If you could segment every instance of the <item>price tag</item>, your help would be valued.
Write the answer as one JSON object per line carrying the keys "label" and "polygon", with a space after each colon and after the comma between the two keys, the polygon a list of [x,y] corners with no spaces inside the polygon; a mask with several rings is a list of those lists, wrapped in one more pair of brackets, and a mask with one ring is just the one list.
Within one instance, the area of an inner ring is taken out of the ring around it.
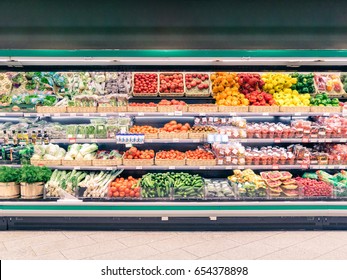
{"label": "price tag", "polygon": [[111,171],[109,170],[113,170],[113,167],[106,167],[106,170]]}
{"label": "price tag", "polygon": [[200,171],[201,170],[205,170],[206,168],[206,166],[199,166]]}
{"label": "price tag", "polygon": [[136,166],[135,169],[140,170],[144,169],[143,168],[142,166]]}
{"label": "price tag", "polygon": [[228,115],[233,116],[237,116],[237,114],[233,112],[232,112]]}
{"label": "price tag", "polygon": [[327,137],[326,142],[330,142],[331,144],[332,140],[331,138],[328,138]]}
{"label": "price tag", "polygon": [[247,143],[248,143],[248,139],[242,139],[242,141],[240,142]]}
{"label": "price tag", "polygon": [[338,141],[341,143],[345,143],[347,139],[343,138],[342,138]]}
{"label": "price tag", "polygon": [[332,165],[327,165],[327,169],[333,169],[336,168]]}
{"label": "price tag", "polygon": [[240,166],[236,166],[237,169],[245,169],[245,166],[241,165]]}
{"label": "price tag", "polygon": [[0,116],[6,116],[6,113],[0,113]]}
{"label": "price tag", "polygon": [[300,112],[295,112],[294,115],[297,116],[301,116],[303,114]]}
{"label": "price tag", "polygon": [[308,143],[309,142],[309,138],[307,137],[303,137],[302,140],[303,143]]}
{"label": "price tag", "polygon": [[91,115],[88,113],[83,113],[82,116],[83,116],[87,117]]}
{"label": "price tag", "polygon": [[76,138],[69,138],[69,143],[76,143]]}
{"label": "price tag", "polygon": [[269,112],[265,112],[261,114],[264,116],[269,116]]}
{"label": "price tag", "polygon": [[76,170],[80,170],[82,168],[79,166],[75,166],[74,169]]}
{"label": "price tag", "polygon": [[121,117],[125,117],[125,113],[119,113],[120,118]]}
{"label": "price tag", "polygon": [[274,164],[273,166],[272,164],[272,169],[278,170],[279,169],[279,165],[278,164]]}
{"label": "price tag", "polygon": [[323,139],[319,138],[318,141],[320,143],[324,143],[325,141],[324,137]]}
{"label": "price tag", "polygon": [[274,143],[281,143],[281,139],[279,138],[274,138]]}
{"label": "price tag", "polygon": [[144,113],[142,112],[138,112],[138,116],[144,116]]}
{"label": "price tag", "polygon": [[56,117],[60,117],[62,115],[59,113],[54,113],[53,116]]}
{"label": "price tag", "polygon": [[168,169],[171,170],[175,170],[177,168],[174,166],[169,166]]}
{"label": "price tag", "polygon": [[105,113],[101,113],[100,116],[105,117],[108,115]]}
{"label": "price tag", "polygon": [[337,167],[339,168],[338,169],[342,170],[345,169],[345,166],[341,165]]}
{"label": "price tag", "polygon": [[199,113],[199,116],[206,116],[206,113]]}
{"label": "price tag", "polygon": [[149,143],[153,143],[153,139],[145,139],[145,142]]}
{"label": "price tag", "polygon": [[226,171],[227,170],[229,170],[233,169],[233,166],[227,165],[229,166],[225,166]]}
{"label": "price tag", "polygon": [[168,116],[174,116],[174,112],[168,112]]}
{"label": "price tag", "polygon": [[174,114],[176,116],[182,116],[182,111],[175,111]]}
{"label": "price tag", "polygon": [[70,116],[77,116],[77,114],[75,113],[70,113]]}
{"label": "price tag", "polygon": [[129,143],[125,145],[125,147],[130,148],[133,146],[131,143]]}
{"label": "price tag", "polygon": [[172,142],[177,143],[181,142],[180,141],[180,139],[178,138],[174,138],[173,137]]}
{"label": "price tag", "polygon": [[202,141],[199,139],[193,139],[193,143],[200,143]]}
{"label": "price tag", "polygon": [[304,169],[308,169],[308,164],[301,164],[301,168]]}

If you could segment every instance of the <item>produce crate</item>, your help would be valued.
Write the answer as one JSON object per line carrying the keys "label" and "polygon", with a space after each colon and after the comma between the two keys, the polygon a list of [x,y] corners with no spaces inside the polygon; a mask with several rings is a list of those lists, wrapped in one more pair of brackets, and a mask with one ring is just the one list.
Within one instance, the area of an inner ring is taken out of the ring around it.
{"label": "produce crate", "polygon": [[100,113],[112,113],[117,112],[117,107],[115,106],[98,106],[97,108],[97,112]]}
{"label": "produce crate", "polygon": [[145,135],[145,139],[158,139],[158,133],[145,133],[147,134],[143,134]]}
{"label": "produce crate", "polygon": [[18,183],[12,182],[8,182],[10,183],[0,183],[0,199],[11,199],[18,198],[20,194],[20,186]]}
{"label": "produce crate", "polygon": [[280,112],[284,112],[291,113],[300,112],[305,113],[310,112],[310,107],[308,106],[280,106],[279,109]]}
{"label": "produce crate", "polygon": [[124,159],[123,157],[123,165],[126,166],[150,166],[154,165],[154,159]]}
{"label": "produce crate", "polygon": [[233,187],[235,195],[238,200],[246,200],[244,201],[253,200],[264,200],[268,199],[267,190],[266,188],[252,189],[248,189],[244,187],[244,184],[232,182],[229,181],[231,186]]}
{"label": "produce crate", "polygon": [[[206,73],[201,72],[200,73],[194,72],[190,72],[188,73],[184,73],[184,77],[185,95],[188,97],[207,97],[211,96],[211,87],[210,74],[205,72]],[[209,86],[207,89],[199,90],[195,91],[186,87],[186,75],[188,74],[202,74],[206,75],[207,74],[209,76],[208,80]]]}
{"label": "produce crate", "polygon": [[97,108],[96,106],[94,107],[79,107],[69,106],[71,107],[67,107],[67,113],[95,113],[97,112]]}
{"label": "produce crate", "polygon": [[342,111],[342,107],[340,106],[336,107],[332,106],[311,106],[310,109],[311,112],[318,113],[340,113]]}
{"label": "produce crate", "polygon": [[151,106],[153,107],[141,106],[128,106],[127,108],[128,112],[157,112],[157,107]]}
{"label": "produce crate", "polygon": [[65,113],[67,112],[67,108],[66,107],[50,106],[36,106],[36,109],[37,113],[51,113],[49,114],[56,113]]}
{"label": "produce crate", "polygon": [[117,106],[116,109],[117,112],[127,112],[128,110],[127,106]]}
{"label": "produce crate", "polygon": [[21,197],[23,199],[38,199],[43,197],[44,187],[44,183],[42,182],[37,182],[39,183],[34,183],[30,184],[26,183],[20,183],[20,187]]}
{"label": "produce crate", "polygon": [[279,112],[279,106],[249,106],[249,112],[260,113],[272,113]]}
{"label": "produce crate", "polygon": [[122,158],[119,158],[115,159],[96,159],[92,160],[92,165],[95,166],[113,166],[122,165]]}
{"label": "produce crate", "polygon": [[186,161],[185,159],[181,160],[163,159],[157,159],[156,157],[155,161],[155,165],[162,166],[184,166],[186,165]]}
{"label": "produce crate", "polygon": [[184,74],[181,72],[162,72],[158,74],[161,75],[159,74],[169,75],[180,74],[182,75],[183,83],[183,91],[185,92],[181,93],[170,92],[168,93],[160,92],[160,77],[159,80],[158,86],[159,96],[168,97],[183,97],[185,94],[186,89],[185,87],[184,78]]}
{"label": "produce crate", "polygon": [[248,106],[218,106],[218,111],[221,112],[248,112],[249,108]]}
{"label": "produce crate", "polygon": [[92,160],[62,160],[62,165],[65,166],[92,166]]}
{"label": "produce crate", "polygon": [[191,166],[215,166],[216,164],[216,159],[204,160],[192,159],[188,159],[187,157],[186,161],[186,165]]}
{"label": "produce crate", "polygon": [[58,166],[62,165],[62,160],[39,160],[31,159],[30,161],[31,165],[38,166]]}
{"label": "produce crate", "polygon": [[197,139],[204,140],[206,137],[207,133],[203,132],[199,133],[189,132],[189,139]]}
{"label": "produce crate", "polygon": [[188,112],[201,113],[211,113],[218,112],[218,106],[216,105],[210,105],[206,106],[195,104],[188,106]]}
{"label": "produce crate", "polygon": [[[154,72],[133,72],[132,81],[133,86],[132,89],[132,95],[135,96],[158,96],[159,90],[159,77],[158,73]],[[136,93],[134,92],[135,80],[135,75],[138,74],[156,74],[157,76],[157,91],[153,93]]]}
{"label": "produce crate", "polygon": [[182,110],[178,110],[177,107],[178,106],[180,105],[169,105],[171,106],[158,105],[157,108],[158,108],[158,112],[174,112],[178,111],[187,112],[188,110],[188,106],[186,105],[183,106]]}
{"label": "produce crate", "polygon": [[204,191],[206,200],[234,200],[236,199],[236,195],[234,190],[227,179],[221,179],[223,178],[219,179],[205,179],[205,186]]}
{"label": "produce crate", "polygon": [[180,133],[172,132],[160,132],[158,133],[159,139],[188,139],[189,135],[189,133],[187,132],[178,132]]}

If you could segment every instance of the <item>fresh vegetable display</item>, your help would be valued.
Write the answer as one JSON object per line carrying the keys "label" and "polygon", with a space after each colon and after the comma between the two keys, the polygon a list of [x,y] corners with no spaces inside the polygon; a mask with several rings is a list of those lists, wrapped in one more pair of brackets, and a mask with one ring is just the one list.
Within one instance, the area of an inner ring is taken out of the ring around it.
{"label": "fresh vegetable display", "polygon": [[209,95],[209,85],[210,87],[209,79],[209,75],[204,73],[186,73],[185,76],[185,82],[186,90],[188,95],[200,94],[204,94]]}
{"label": "fresh vegetable display", "polygon": [[52,173],[51,169],[50,169],[46,167],[33,166],[29,165],[24,165],[20,170],[20,176],[19,178],[20,182],[26,183],[30,184],[40,182],[47,182],[51,177]]}
{"label": "fresh vegetable display", "polygon": [[261,90],[265,84],[260,75],[255,73],[240,73],[236,76],[238,76],[238,82],[240,87],[239,88],[239,92],[246,95],[247,94],[249,94],[258,90]]}
{"label": "fresh vegetable display", "polygon": [[135,147],[132,147],[124,153],[124,159],[153,159],[155,155],[155,154],[154,150],[140,150]]}
{"label": "fresh vegetable display", "polygon": [[269,106],[276,105],[276,102],[271,94],[264,92],[260,90],[256,90],[246,94],[245,96],[249,101],[249,105],[254,106]]}
{"label": "fresh vegetable display", "polygon": [[305,74],[299,73],[294,73],[290,75],[292,78],[296,78],[297,82],[292,85],[291,88],[293,90],[297,90],[299,94],[303,93],[307,93],[311,94],[315,92],[314,79],[314,74],[312,73]]}
{"label": "fresh vegetable display", "polygon": [[167,123],[165,124],[163,128],[160,128],[160,131],[165,132],[177,132],[175,133],[184,132],[188,132],[190,128],[191,128],[189,123],[181,124],[183,123],[176,123],[178,122],[174,120]]}
{"label": "fresh vegetable display", "polygon": [[155,107],[158,105],[152,102],[146,103],[142,102],[144,103],[131,102],[130,104],[129,102],[129,106],[134,107]]}
{"label": "fresh vegetable display", "polygon": [[323,181],[321,181],[314,179],[298,177],[294,179],[296,179],[297,183],[301,186],[303,195],[305,197],[331,197],[333,194],[333,186]]}
{"label": "fresh vegetable display", "polygon": [[174,181],[173,186],[173,197],[176,198],[180,199],[189,198],[198,198],[202,199],[204,196],[204,181],[202,177],[198,175],[192,175],[188,173],[170,173],[170,178]]}
{"label": "fresh vegetable display", "polygon": [[64,148],[59,147],[59,145],[49,144],[47,145],[34,145],[34,153],[32,157],[30,158],[33,160],[59,160],[64,158],[66,154],[66,152]]}
{"label": "fresh vegetable display", "polygon": [[319,170],[315,173],[316,177],[311,179],[318,179],[328,184],[333,186],[334,196],[342,198],[343,197],[347,197],[347,171],[343,170],[333,175],[321,170]]}
{"label": "fresh vegetable display", "polygon": [[68,147],[68,148],[67,152],[63,159],[66,160],[91,160],[95,158],[96,151],[98,150],[98,146],[95,144],[73,144]]}
{"label": "fresh vegetable display", "polygon": [[174,150],[170,150],[168,151],[160,151],[156,153],[156,159],[163,159],[180,160],[184,160],[185,158],[185,153],[180,151]]}
{"label": "fresh vegetable display", "polygon": [[342,95],[343,91],[343,88],[340,77],[340,74],[336,73],[337,74],[329,74],[315,73],[314,76],[315,83],[319,92],[326,92],[329,94],[335,94]]}
{"label": "fresh vegetable display", "polygon": [[186,151],[186,158],[189,159],[204,160],[213,159],[215,158],[212,152],[199,148],[195,150],[192,150]]}
{"label": "fresh vegetable display", "polygon": [[160,74],[159,79],[160,77],[160,85],[159,92],[162,93],[184,93],[183,73],[162,73],[164,74]]}
{"label": "fresh vegetable display", "polygon": [[140,181],[141,188],[142,198],[146,199],[163,198],[169,198],[171,194],[171,188],[172,188],[175,181],[171,178],[170,173],[148,173],[142,177]]}
{"label": "fresh vegetable display", "polygon": [[341,76],[341,81],[343,85],[343,89],[346,93],[347,91],[347,73],[342,73]]}
{"label": "fresh vegetable display", "polygon": [[194,126],[190,128],[189,132],[192,133],[208,133],[208,132],[212,133],[217,131],[218,130],[214,127],[210,126],[204,126],[194,125]]}
{"label": "fresh vegetable display", "polygon": [[235,198],[235,193],[233,189],[228,182],[228,180],[224,179],[205,179],[205,195],[206,199],[226,199]]}
{"label": "fresh vegetable display", "polygon": [[129,130],[130,133],[139,134],[149,134],[156,133],[160,130],[159,129],[151,126],[145,125],[142,126],[134,125]]}
{"label": "fresh vegetable display", "polygon": [[106,73],[105,94],[109,95],[112,94],[126,94],[130,93],[132,85],[132,73],[130,72],[108,72]]}
{"label": "fresh vegetable display", "polygon": [[164,100],[161,100],[158,104],[158,106],[174,106],[175,108],[175,110],[180,111],[184,110],[185,106],[187,106],[187,104],[183,101],[179,101],[174,99],[170,100],[162,99]]}
{"label": "fresh vegetable display", "polygon": [[339,105],[339,99],[337,98],[329,98],[329,96],[325,93],[321,93],[316,95],[310,99],[310,104],[313,106],[331,106],[338,107]]}
{"label": "fresh vegetable display", "polygon": [[297,83],[297,79],[293,77],[292,78],[289,74],[283,73],[265,73],[261,75],[261,77],[264,83],[263,90],[271,94],[280,93],[291,93],[291,89],[292,85]]}
{"label": "fresh vegetable display", "polygon": [[95,159],[100,160],[107,160],[120,158],[122,157],[118,150],[104,151],[106,150],[98,150],[95,155]]}
{"label": "fresh vegetable display", "polygon": [[0,182],[3,183],[16,182],[20,182],[21,175],[20,171],[21,170],[17,168],[13,168],[5,166],[1,166],[0,169]]}
{"label": "fresh vegetable display", "polygon": [[117,178],[112,182],[111,182],[109,186],[108,197],[113,198],[140,198],[141,194],[140,183],[140,179],[136,179],[131,176],[130,176],[126,178],[120,177],[121,178]]}
{"label": "fresh vegetable display", "polygon": [[155,73],[135,73],[134,76],[134,93],[144,93],[142,94],[151,93],[157,93],[158,91],[158,75]]}
{"label": "fresh vegetable display", "polygon": [[290,172],[284,171],[272,171],[268,172],[262,172],[260,173],[262,178],[265,182],[268,188],[270,197],[299,197],[299,187],[296,180],[292,179],[292,175]]}

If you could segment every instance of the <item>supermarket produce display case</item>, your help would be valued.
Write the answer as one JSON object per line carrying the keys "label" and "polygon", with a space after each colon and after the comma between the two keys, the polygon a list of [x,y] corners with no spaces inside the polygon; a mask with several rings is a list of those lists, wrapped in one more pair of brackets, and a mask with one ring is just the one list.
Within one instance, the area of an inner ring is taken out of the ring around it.
{"label": "supermarket produce display case", "polygon": [[[4,197],[0,200],[0,229],[146,229],[176,230],[299,229],[346,229],[347,213],[347,184],[344,180],[347,163],[345,148],[347,137],[345,78],[347,51],[327,50],[256,50],[252,51],[224,50],[174,50],[170,51],[148,50],[80,50],[73,51],[33,50],[2,50],[0,54],[2,105],[0,112],[2,150],[1,165],[15,170],[29,163],[38,166],[46,166],[54,172],[40,198]],[[20,137],[25,145],[34,136],[37,146],[49,146],[52,152],[32,150],[18,151],[18,158],[7,159],[6,145]],[[266,102],[276,102],[275,106],[259,106],[245,90],[248,85],[241,82],[244,73],[252,75],[244,79],[257,79],[259,93]],[[15,102],[22,85],[27,96],[39,101],[33,106],[24,106],[26,100]],[[76,178],[56,187],[52,177],[69,176]],[[104,186],[85,184],[86,177],[95,179],[100,175]],[[284,88],[274,90],[271,79],[285,79],[289,81],[280,81]],[[63,102],[66,92],[77,90],[76,98]],[[124,178],[131,186],[128,193],[120,191],[125,181],[116,178]],[[296,106],[286,104],[285,99],[292,99]],[[12,96],[11,104],[5,104],[7,95]],[[306,87],[297,83],[311,79]],[[60,150],[64,156],[57,157],[54,149]],[[57,96],[52,104],[46,96]],[[63,83],[64,79],[72,82],[70,88]],[[6,92],[6,86],[10,82],[12,89]],[[238,77],[232,85],[231,76]],[[81,180],[74,186],[79,175]],[[37,129],[42,130],[40,138]]]}

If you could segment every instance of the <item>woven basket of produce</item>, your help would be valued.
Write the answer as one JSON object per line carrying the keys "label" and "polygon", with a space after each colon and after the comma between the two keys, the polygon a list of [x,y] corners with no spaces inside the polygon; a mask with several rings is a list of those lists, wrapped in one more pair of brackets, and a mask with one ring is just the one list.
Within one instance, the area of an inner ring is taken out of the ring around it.
{"label": "woven basket of produce", "polygon": [[279,109],[280,112],[284,112],[291,113],[300,112],[305,113],[310,112],[310,107],[308,106],[280,106]]}
{"label": "woven basket of produce", "polygon": [[204,132],[189,132],[189,139],[197,139],[204,140],[206,137],[206,133]]}
{"label": "woven basket of produce", "polygon": [[117,109],[116,108],[117,112],[127,112],[128,110],[127,106],[118,106],[116,107]]}
{"label": "woven basket of produce", "polygon": [[31,159],[30,161],[31,165],[38,166],[58,166],[62,165],[62,160],[39,160]]}
{"label": "woven basket of produce", "polygon": [[155,161],[155,165],[162,166],[184,166],[186,165],[186,161],[185,159],[181,160],[169,159],[157,159],[156,157]]}
{"label": "woven basket of produce", "polygon": [[191,166],[212,166],[216,165],[216,159],[186,159],[186,165]]}
{"label": "woven basket of produce", "polygon": [[158,105],[158,112],[175,112],[179,111],[186,112],[188,111],[188,106],[186,105],[178,105],[180,106],[172,105],[168,106]]}
{"label": "woven basket of produce", "polygon": [[154,159],[127,159],[123,158],[123,165],[126,166],[150,166],[154,165]]}
{"label": "woven basket of produce", "polygon": [[192,104],[188,106],[188,112],[203,113],[211,113],[218,112],[218,106],[213,104]]}
{"label": "woven basket of produce", "polygon": [[62,165],[65,166],[92,166],[92,160],[64,160],[63,158],[62,163]]}
{"label": "woven basket of produce", "polygon": [[122,165],[122,158],[119,158],[115,159],[96,159],[92,160],[92,165],[95,166],[113,166]]}
{"label": "woven basket of produce", "polygon": [[249,109],[248,106],[220,106],[222,105],[218,106],[218,111],[221,112],[248,112]]}
{"label": "woven basket of produce", "polygon": [[189,131],[189,138],[192,139],[205,139],[207,136],[207,134],[217,132],[217,131],[214,127],[208,126],[204,126],[194,125]]}
{"label": "woven basket of produce", "polygon": [[17,183],[13,182],[9,182],[7,183],[0,183],[0,199],[7,199],[18,198],[20,193],[20,185]]}
{"label": "woven basket of produce", "polygon": [[158,133],[159,139],[188,139],[189,135],[189,133],[187,132],[160,132]]}
{"label": "woven basket of produce", "polygon": [[20,186],[21,198],[26,199],[34,199],[43,198],[44,184],[43,182],[37,182],[39,183],[34,183],[30,184],[26,183],[20,183]]}
{"label": "woven basket of produce", "polygon": [[210,82],[209,73],[204,73],[190,72],[184,74],[184,84],[185,86],[186,96],[197,97],[206,97],[210,96],[210,86],[211,88]]}
{"label": "woven basket of produce", "polygon": [[66,107],[62,107],[56,106],[55,107],[49,106],[37,106],[36,109],[37,113],[65,113],[67,112],[67,108]]}
{"label": "woven basket of produce", "polygon": [[[132,95],[135,96],[158,96],[159,88],[159,77],[158,73],[154,72],[134,72],[132,77],[133,81],[133,86],[134,84]],[[145,85],[141,87],[136,86],[140,82],[145,84]],[[146,89],[147,92],[143,92],[143,89]]]}
{"label": "woven basket of produce", "polygon": [[130,106],[129,104],[128,108],[128,112],[157,112],[157,106]]}
{"label": "woven basket of produce", "polygon": [[112,113],[117,112],[117,107],[115,106],[101,106],[97,107],[97,112],[100,113]]}
{"label": "woven basket of produce", "polygon": [[318,113],[340,113],[342,111],[342,107],[340,106],[311,106],[310,109],[311,112]]}
{"label": "woven basket of produce", "polygon": [[70,106],[72,107],[67,107],[67,112],[70,113],[96,113],[97,111],[97,107],[76,107]]}
{"label": "woven basket of produce", "polygon": [[145,134],[145,139],[158,139],[158,133],[145,133],[144,136]]}
{"label": "woven basket of produce", "polygon": [[249,112],[260,113],[272,113],[279,112],[279,106],[249,106]]}

